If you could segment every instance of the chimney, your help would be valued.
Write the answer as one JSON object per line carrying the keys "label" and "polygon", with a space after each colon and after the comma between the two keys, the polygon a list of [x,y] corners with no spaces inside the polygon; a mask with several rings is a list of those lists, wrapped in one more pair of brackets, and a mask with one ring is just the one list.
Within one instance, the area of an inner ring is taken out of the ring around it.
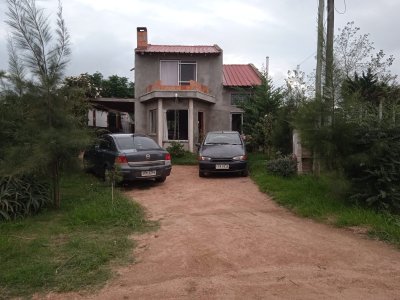
{"label": "chimney", "polygon": [[137,49],[146,49],[148,45],[147,34],[147,28],[145,27],[137,27]]}

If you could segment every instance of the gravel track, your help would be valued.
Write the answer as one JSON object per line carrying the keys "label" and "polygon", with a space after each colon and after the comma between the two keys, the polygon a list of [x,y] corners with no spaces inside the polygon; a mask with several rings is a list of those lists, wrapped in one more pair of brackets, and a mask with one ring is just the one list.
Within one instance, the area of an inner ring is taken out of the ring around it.
{"label": "gravel track", "polygon": [[128,187],[126,193],[145,207],[151,219],[159,220],[161,226],[158,231],[132,237],[139,243],[135,253],[136,263],[118,270],[119,276],[95,294],[83,295],[76,293],[60,295],[50,294],[47,298],[134,299],[364,299],[400,299],[400,251],[382,242],[368,239],[349,230],[335,228],[296,216],[276,204],[267,196],[259,191],[250,178],[230,177],[199,178],[197,166],[174,166],[171,176],[162,184],[141,184]]}

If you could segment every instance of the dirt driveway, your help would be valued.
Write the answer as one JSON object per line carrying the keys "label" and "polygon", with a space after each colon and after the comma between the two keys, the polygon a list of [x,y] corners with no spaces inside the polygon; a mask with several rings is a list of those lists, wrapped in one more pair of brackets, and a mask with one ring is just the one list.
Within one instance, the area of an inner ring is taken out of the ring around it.
{"label": "dirt driveway", "polygon": [[119,271],[120,275],[97,294],[91,297],[95,299],[264,299],[400,299],[400,252],[381,242],[370,240],[343,229],[338,229],[297,217],[280,207],[259,191],[256,185],[248,178],[237,177],[221,178],[198,178],[196,167],[184,166],[174,166],[173,173],[164,184],[145,189],[131,188],[127,193],[147,208],[151,218],[160,220],[161,227],[159,231],[134,238],[140,241],[136,253],[138,262]]}

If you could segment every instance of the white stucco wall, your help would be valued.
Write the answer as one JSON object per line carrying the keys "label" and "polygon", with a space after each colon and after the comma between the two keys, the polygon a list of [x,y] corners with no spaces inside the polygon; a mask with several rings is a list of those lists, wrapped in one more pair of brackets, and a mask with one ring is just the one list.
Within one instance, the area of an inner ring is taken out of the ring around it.
{"label": "white stucco wall", "polygon": [[121,121],[122,131],[125,133],[130,133],[131,131],[131,124],[133,124],[133,122],[131,118],[128,113],[121,113]]}
{"label": "white stucco wall", "polygon": [[88,125],[90,126],[94,126],[93,117],[93,111],[95,111],[96,121],[96,127],[108,127],[107,120],[108,113],[105,111],[96,110],[90,109],[88,112]]}
{"label": "white stucco wall", "polygon": [[296,157],[297,161],[297,169],[299,174],[303,173],[302,162],[302,158],[303,154],[302,151],[302,147],[301,143],[300,136],[299,132],[297,130],[293,130],[293,153]]}

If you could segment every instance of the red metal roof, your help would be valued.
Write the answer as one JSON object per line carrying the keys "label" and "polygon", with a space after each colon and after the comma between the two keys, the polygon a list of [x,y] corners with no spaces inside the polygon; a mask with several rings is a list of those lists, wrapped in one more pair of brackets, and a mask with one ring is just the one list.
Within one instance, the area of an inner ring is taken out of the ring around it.
{"label": "red metal roof", "polygon": [[136,49],[136,52],[153,53],[173,53],[196,54],[218,54],[222,52],[221,48],[217,45],[209,46],[193,46],[171,45],[154,45],[148,44],[147,48],[145,49]]}
{"label": "red metal roof", "polygon": [[261,84],[261,75],[254,65],[250,64],[243,65],[235,64],[230,65],[223,65],[223,86],[252,86]]}

